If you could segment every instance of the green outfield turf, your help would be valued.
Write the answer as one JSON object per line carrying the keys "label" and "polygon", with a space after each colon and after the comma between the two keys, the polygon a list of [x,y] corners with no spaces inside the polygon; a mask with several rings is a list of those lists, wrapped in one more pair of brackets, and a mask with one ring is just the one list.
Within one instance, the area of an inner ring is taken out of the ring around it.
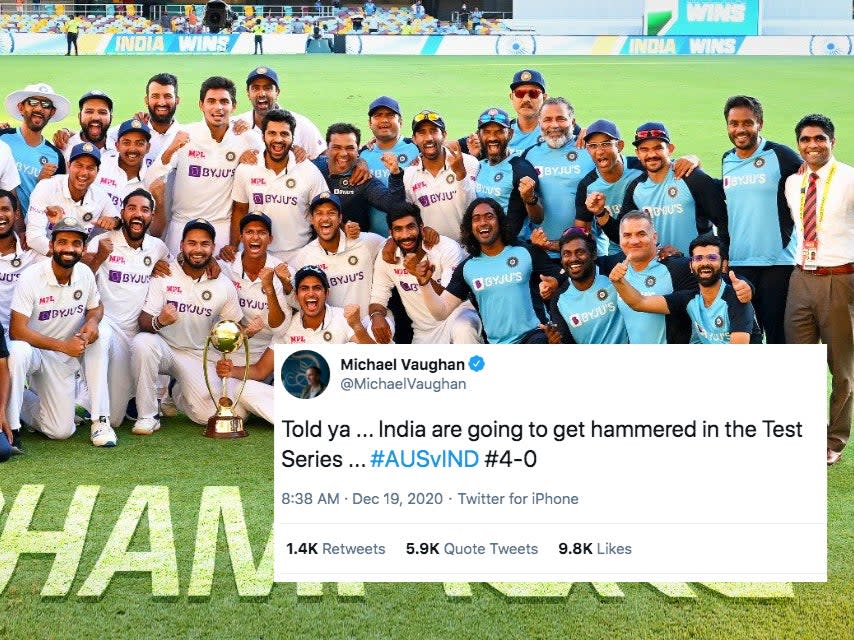
{"label": "green outfield turf", "polygon": [[[26,454],[0,466],[0,581],[11,569],[3,550],[21,541],[9,524],[21,524],[32,484],[45,487],[29,529],[51,531],[62,530],[76,491],[78,499],[70,514],[89,523],[65,540],[45,543],[48,548],[68,552],[85,537],[81,560],[53,565],[53,556],[22,556],[0,598],[0,638],[171,638],[558,639],[841,639],[851,637],[854,620],[854,452],[828,471],[828,583],[791,585],[791,589],[745,588],[746,598],[727,597],[717,589],[692,584],[680,593],[675,586],[575,584],[567,596],[558,585],[542,585],[528,597],[514,597],[501,585],[382,584],[327,586],[322,597],[305,585],[271,584],[272,571],[262,558],[272,525],[273,436],[271,428],[250,423],[250,438],[223,442],[200,437],[201,428],[181,418],[165,420],[163,429],[150,437],[131,437],[127,424],[119,430],[119,446],[111,451],[92,448],[86,428],[68,442],[53,442],[25,433]],[[507,107],[511,74],[529,64],[545,74],[551,95],[564,95],[575,105],[581,125],[602,116],[617,121],[627,138],[639,122],[659,118],[671,128],[679,151],[697,153],[711,174],[719,175],[719,157],[728,146],[721,109],[727,95],[744,92],[759,97],[765,105],[767,138],[794,145],[794,123],[804,114],[817,111],[832,116],[838,128],[837,158],[854,163],[854,109],[849,84],[853,69],[851,58],[512,58],[504,57],[443,58],[312,56],[156,57],[5,57],[0,95],[43,80],[73,101],[92,87],[107,91],[116,102],[115,122],[141,109],[145,80],[156,72],[169,71],[180,77],[181,122],[198,120],[198,85],[207,75],[228,75],[241,87],[248,71],[259,63],[276,68],[282,81],[282,104],[312,118],[322,130],[333,121],[353,121],[367,131],[366,105],[381,93],[397,97],[408,115],[428,106],[444,114],[452,136],[470,133],[479,112],[491,105]],[[219,526],[211,588],[200,570],[214,537],[197,535],[205,487],[239,487],[240,503],[232,498],[232,506],[241,506],[246,525]],[[153,584],[149,573],[118,573],[105,589],[97,574],[108,563],[101,553],[123,535],[132,536],[130,551],[148,552],[154,539],[167,552],[155,566],[165,571]],[[237,551],[233,568],[225,535],[237,541],[246,530],[254,557]],[[150,500],[141,518],[132,515],[136,497]],[[64,570],[70,584],[49,580],[52,566],[58,579]],[[712,482],[711,478],[673,478],[674,482]],[[178,572],[168,571],[172,543]],[[239,94],[238,113],[249,108],[244,95]],[[57,586],[49,598],[43,595],[47,582]],[[262,563],[257,577],[247,562]],[[143,494],[140,486],[167,487]],[[74,128],[76,114],[61,124]],[[603,462],[603,473],[620,473]]]}

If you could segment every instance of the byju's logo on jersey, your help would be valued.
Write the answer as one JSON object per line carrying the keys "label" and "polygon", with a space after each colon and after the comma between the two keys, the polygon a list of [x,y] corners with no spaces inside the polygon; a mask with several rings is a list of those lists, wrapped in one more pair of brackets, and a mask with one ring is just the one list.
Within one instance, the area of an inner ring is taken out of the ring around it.
{"label": "byju's logo on jersey", "polygon": [[262,205],[264,202],[264,195],[261,193],[254,193],[254,191],[252,195],[253,201],[253,203],[257,205]]}
{"label": "byju's logo on jersey", "polygon": [[199,165],[189,165],[188,170],[188,175],[191,177],[201,177],[202,173],[202,167]]}
{"label": "byju's logo on jersey", "polygon": [[475,291],[481,291],[487,288],[508,284],[515,284],[521,282],[523,278],[523,274],[520,272],[511,272],[513,273],[503,274],[499,276],[489,276],[478,278],[473,278],[472,285]]}
{"label": "byju's logo on jersey", "polygon": [[645,286],[649,288],[654,287],[657,281],[655,277],[656,276],[649,275],[645,280]]}

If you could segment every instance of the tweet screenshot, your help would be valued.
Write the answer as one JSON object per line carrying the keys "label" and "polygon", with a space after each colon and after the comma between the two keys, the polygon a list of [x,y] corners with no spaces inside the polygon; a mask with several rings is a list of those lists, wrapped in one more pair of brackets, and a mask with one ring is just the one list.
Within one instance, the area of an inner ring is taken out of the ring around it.
{"label": "tweet screenshot", "polygon": [[734,346],[570,345],[412,345],[365,349],[355,345],[276,345],[275,381],[275,580],[280,581],[471,581],[744,582],[827,581],[826,352],[820,345],[768,345],[759,350]]}

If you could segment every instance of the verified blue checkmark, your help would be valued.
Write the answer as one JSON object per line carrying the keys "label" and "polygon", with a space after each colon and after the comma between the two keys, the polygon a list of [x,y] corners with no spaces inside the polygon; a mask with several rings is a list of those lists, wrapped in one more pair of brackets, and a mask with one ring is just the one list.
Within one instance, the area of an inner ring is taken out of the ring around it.
{"label": "verified blue checkmark", "polygon": [[469,363],[469,368],[473,371],[478,372],[482,370],[485,366],[485,362],[483,358],[479,355],[475,355],[470,358]]}

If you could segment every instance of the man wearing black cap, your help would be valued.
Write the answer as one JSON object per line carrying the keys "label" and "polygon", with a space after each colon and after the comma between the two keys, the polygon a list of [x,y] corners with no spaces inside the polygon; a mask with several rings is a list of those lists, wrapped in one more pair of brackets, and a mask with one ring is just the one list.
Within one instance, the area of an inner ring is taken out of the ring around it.
{"label": "man wearing black cap", "polygon": [[412,123],[413,139],[420,153],[419,162],[404,169],[404,184],[407,201],[416,204],[419,208],[425,225],[442,235],[460,242],[460,224],[466,209],[475,196],[474,184],[479,168],[477,159],[461,151],[457,142],[447,142],[446,126],[441,115],[431,110],[423,110],[414,116]]}
{"label": "man wearing black cap", "polygon": [[103,157],[98,173],[96,184],[102,188],[109,196],[113,205],[117,208],[121,208],[124,197],[132,191],[143,186],[143,180],[145,169],[144,161],[149,149],[151,134],[148,125],[135,117],[120,124],[116,144],[118,155],[114,157]]}
{"label": "man wearing black cap", "polygon": [[57,175],[39,182],[31,195],[27,220],[26,242],[34,250],[43,255],[49,255],[49,224],[66,216],[73,216],[90,232],[95,226],[107,230],[118,228],[120,219],[108,196],[95,182],[101,159],[99,150],[92,143],[86,142],[77,145],[71,149],[67,175]]}
{"label": "man wearing black cap", "polygon": [[[401,136],[402,110],[397,100],[388,96],[379,96],[368,107],[369,126],[373,134],[375,142],[372,147],[364,147],[360,152],[360,157],[365,160],[371,173],[385,185],[388,186],[390,171],[381,158],[386,152],[396,155],[399,167],[406,168],[418,154],[418,149],[412,139]],[[380,235],[385,235],[387,231],[386,222],[386,212],[371,206],[369,230]]]}
{"label": "man wearing black cap", "polygon": [[[151,280],[147,298],[138,319],[140,331],[134,338],[131,357],[132,369],[137,378],[136,401],[138,418],[131,432],[138,435],[149,435],[161,427],[157,418],[158,405],[155,391],[158,374],[169,374],[178,381],[172,393],[176,404],[193,422],[204,424],[210,416],[209,394],[204,379],[202,351],[211,328],[219,319],[240,322],[243,317],[236,289],[231,282],[221,274],[215,278],[208,277],[207,268],[214,255],[216,231],[210,223],[201,219],[188,221],[182,232],[181,249],[182,261],[170,263],[170,275]],[[237,406],[238,414],[246,415],[245,402],[254,402],[246,394],[253,395],[257,390],[247,387],[242,400]],[[209,362],[208,376],[215,377],[215,365]]]}
{"label": "man wearing black cap", "polygon": [[[11,305],[10,332],[11,339],[9,364],[12,382],[8,408],[8,419],[12,430],[20,430],[21,419],[51,439],[66,439],[75,433],[75,400],[73,392],[76,374],[82,368],[89,392],[91,414],[96,417],[91,426],[91,441],[96,446],[114,446],[117,438],[109,423],[110,410],[107,383],[107,345],[109,341],[109,328],[102,324],[103,309],[93,273],[87,266],[80,264],[88,231],[79,219],[68,215],[57,222],[52,230],[49,246],[52,258],[32,265],[20,277]],[[30,393],[25,393],[24,386],[29,380]]]}
{"label": "man wearing black cap", "polygon": [[81,128],[79,132],[72,135],[68,129],[59,129],[54,136],[54,145],[63,150],[67,163],[70,159],[70,153],[74,146],[83,142],[88,142],[94,144],[104,157],[118,154],[114,142],[107,135],[112,120],[113,100],[104,92],[94,88],[82,96],[78,102],[79,108],[78,119]]}
{"label": "man wearing black cap", "polygon": [[[253,109],[235,117],[247,123],[255,136],[259,137],[263,117],[270,109],[285,109],[277,103],[280,93],[279,79],[275,70],[268,67],[260,66],[251,70],[246,79],[247,95]],[[309,159],[314,159],[325,151],[326,145],[318,128],[309,118],[293,111],[288,110],[294,117],[296,121],[296,127],[292,132],[295,145],[301,147],[306,153]]]}
{"label": "man wearing black cap", "polygon": [[506,213],[511,232],[522,241],[529,237],[533,225],[542,223],[544,216],[543,206],[537,193],[539,178],[536,171],[530,162],[518,156],[511,155],[508,149],[511,132],[510,116],[506,111],[493,107],[484,111],[478,119],[478,138],[486,158],[481,160],[475,186],[478,198],[486,197],[495,199]]}

